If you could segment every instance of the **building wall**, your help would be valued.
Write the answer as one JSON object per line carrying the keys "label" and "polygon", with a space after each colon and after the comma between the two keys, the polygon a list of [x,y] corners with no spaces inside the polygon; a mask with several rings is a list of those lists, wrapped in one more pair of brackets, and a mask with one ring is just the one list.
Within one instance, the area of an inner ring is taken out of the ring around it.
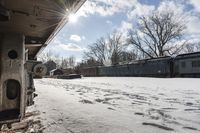
{"label": "building wall", "polygon": [[168,57],[153,59],[142,60],[136,61],[131,64],[118,65],[112,66],[96,67],[86,68],[81,70],[81,74],[84,76],[134,76],[155,77],[200,77],[200,51],[196,53],[186,54],[180,55],[174,58]]}

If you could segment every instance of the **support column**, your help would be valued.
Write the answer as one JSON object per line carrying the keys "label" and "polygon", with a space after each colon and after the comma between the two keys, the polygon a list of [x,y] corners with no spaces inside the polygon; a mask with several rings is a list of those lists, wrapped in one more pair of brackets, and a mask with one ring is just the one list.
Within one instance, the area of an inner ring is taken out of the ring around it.
{"label": "support column", "polygon": [[0,123],[7,123],[15,121],[19,121],[24,115],[25,111],[25,101],[26,97],[25,92],[26,91],[25,86],[25,74],[24,69],[25,59],[25,55],[24,36],[21,34],[15,34],[11,33],[1,34],[0,32]]}

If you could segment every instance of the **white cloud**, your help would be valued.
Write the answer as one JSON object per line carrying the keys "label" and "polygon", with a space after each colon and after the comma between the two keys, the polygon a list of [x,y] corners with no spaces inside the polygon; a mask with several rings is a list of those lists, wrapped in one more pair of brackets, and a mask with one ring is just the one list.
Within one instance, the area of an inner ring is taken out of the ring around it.
{"label": "white cloud", "polygon": [[151,5],[146,5],[138,3],[135,4],[133,9],[127,13],[128,18],[131,19],[135,18],[136,16],[140,16],[147,15],[151,14],[154,9],[155,11],[155,6]]}
{"label": "white cloud", "polygon": [[180,15],[185,15],[185,17],[187,13],[185,11],[186,6],[181,0],[179,1],[165,1],[161,2],[157,10],[157,11],[161,12],[165,12],[170,11],[168,12],[173,11],[175,14]]}
{"label": "white cloud", "polygon": [[89,0],[85,2],[85,3],[77,13],[77,16],[81,16],[88,17],[86,16],[94,14],[96,13],[101,15],[102,16],[111,16],[115,14],[116,13],[122,12],[126,11],[134,6],[137,2],[137,0]]}
{"label": "white cloud", "polygon": [[199,31],[200,23],[200,18],[196,16],[191,16],[190,15],[189,20],[187,24],[187,32],[192,34],[199,33],[200,35],[200,29]]}
{"label": "white cloud", "polygon": [[190,0],[190,2],[194,7],[196,11],[200,12],[200,0]]}
{"label": "white cloud", "polygon": [[120,26],[117,30],[117,32],[121,33],[122,35],[122,42],[125,43],[128,35],[129,29],[130,31],[133,27],[132,23],[126,21],[122,21]]}
{"label": "white cloud", "polygon": [[122,21],[120,28],[117,30],[124,34],[128,33],[129,30],[132,29],[133,26],[132,23],[126,22],[127,21]]}
{"label": "white cloud", "polygon": [[77,42],[80,42],[81,41],[81,37],[78,35],[71,35],[70,38],[70,40]]}
{"label": "white cloud", "polygon": [[[200,31],[198,27],[199,27],[200,23],[200,19],[194,11],[192,10],[189,11],[187,10],[186,9],[188,5],[180,1],[178,2],[179,1],[174,2],[176,1],[165,1],[161,2],[161,3],[158,8],[158,11],[163,11],[170,10],[168,11],[173,11],[177,14],[176,15],[184,16],[181,18],[185,19],[186,23],[186,26],[187,28],[185,32],[187,34],[193,34],[200,33]],[[198,5],[200,6],[200,0],[189,0],[192,2],[197,6]],[[198,8],[200,9],[200,7]]]}
{"label": "white cloud", "polygon": [[84,49],[75,44],[70,43],[66,45],[61,43],[61,44],[56,45],[54,48],[57,49],[67,51],[72,51],[77,52],[85,50]]}
{"label": "white cloud", "polygon": [[[177,14],[181,15],[185,15],[185,19],[186,18],[189,20],[187,26],[188,27],[187,31],[190,33],[194,32],[195,33],[199,33],[199,28],[197,28],[200,22],[200,20],[194,12],[188,11],[187,12],[186,6],[188,6],[188,4],[192,4],[196,10],[200,12],[200,0],[188,0],[190,1],[182,0],[171,0],[161,1],[157,8],[153,5],[142,4],[137,0],[88,0],[77,13],[77,16],[82,16],[86,17],[93,14],[98,14],[102,16],[110,16],[115,14],[116,13],[122,12],[127,13],[129,20],[133,20],[133,22],[136,16],[148,15],[152,13],[152,12],[156,10],[161,12],[166,10],[173,11]],[[107,24],[111,24],[112,22],[108,20],[106,22]]]}

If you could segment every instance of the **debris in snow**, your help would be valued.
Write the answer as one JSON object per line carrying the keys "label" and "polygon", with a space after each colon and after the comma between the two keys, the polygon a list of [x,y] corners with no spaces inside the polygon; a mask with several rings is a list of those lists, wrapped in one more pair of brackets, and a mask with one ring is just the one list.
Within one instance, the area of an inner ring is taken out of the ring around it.
{"label": "debris in snow", "polygon": [[200,108],[191,108],[187,109],[183,109],[186,111],[196,111],[200,110]]}
{"label": "debris in snow", "polygon": [[89,100],[84,99],[82,100],[79,101],[85,104],[93,104],[93,102]]}
{"label": "debris in snow", "polygon": [[161,125],[154,123],[150,123],[144,122],[141,124],[146,125],[148,125],[160,128],[161,129],[172,131],[174,131],[174,129]]}
{"label": "debris in snow", "polygon": [[184,127],[182,128],[193,130],[200,131],[200,130],[196,129],[198,128],[190,127]]}
{"label": "debris in snow", "polygon": [[95,101],[100,103],[104,101],[105,100],[101,99],[97,98],[99,99],[95,99]]}
{"label": "debris in snow", "polygon": [[144,113],[136,112],[135,115],[144,115]]}
{"label": "debris in snow", "polygon": [[110,110],[116,110],[110,107],[107,108]]}
{"label": "debris in snow", "polygon": [[188,106],[192,106],[194,104],[190,102],[186,102],[187,107]]}
{"label": "debris in snow", "polygon": [[38,111],[33,111],[35,112],[28,112],[25,114],[25,118],[20,122],[15,123],[11,124],[11,128],[10,129],[6,126],[4,126],[4,127],[1,131],[1,133],[42,133],[43,131],[42,127],[43,127],[40,120],[34,120],[34,118],[32,117],[39,115]]}

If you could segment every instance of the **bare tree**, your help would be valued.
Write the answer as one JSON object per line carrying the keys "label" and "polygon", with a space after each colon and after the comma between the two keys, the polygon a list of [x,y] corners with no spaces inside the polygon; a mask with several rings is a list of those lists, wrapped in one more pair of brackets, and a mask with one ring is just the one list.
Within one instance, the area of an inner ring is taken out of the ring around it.
{"label": "bare tree", "polygon": [[102,64],[94,59],[92,58],[85,60],[81,60],[83,61],[79,63],[78,62],[77,67],[82,68],[91,67],[98,66],[102,66]]}
{"label": "bare tree", "polygon": [[61,56],[60,58],[59,54],[55,54],[52,58],[52,60],[56,63],[56,67],[59,68],[61,67]]}
{"label": "bare tree", "polygon": [[102,63],[103,65],[103,63],[106,59],[108,52],[107,54],[107,49],[106,44],[107,46],[105,38],[102,37],[99,39],[94,43],[88,46],[88,51],[84,53],[85,58],[90,59],[90,58],[95,59]]}
{"label": "bare tree", "polygon": [[122,55],[122,53],[125,47],[122,42],[122,34],[120,33],[114,32],[113,34],[108,36],[108,46],[110,55],[111,59],[110,57],[112,65],[115,65],[119,63],[120,62],[120,58]]}
{"label": "bare tree", "polygon": [[43,52],[38,56],[38,60],[42,61],[44,63],[50,60],[54,60],[51,58],[53,58],[53,54],[52,51],[48,50],[50,51]]}
{"label": "bare tree", "polygon": [[120,63],[122,64],[126,64],[134,60],[136,60],[137,56],[134,52],[130,51],[123,51],[120,56]]}
{"label": "bare tree", "polygon": [[119,63],[121,54],[123,50],[124,46],[125,47],[122,42],[122,35],[121,33],[113,32],[113,33],[109,35],[106,37],[102,37],[99,39],[94,43],[88,47],[88,51],[84,53],[86,58],[92,59],[96,59],[99,62],[103,64],[106,64],[104,63],[109,62],[114,65]]}
{"label": "bare tree", "polygon": [[66,58],[62,58],[61,64],[61,68],[64,69],[68,68],[69,66],[69,60]]}
{"label": "bare tree", "polygon": [[196,45],[196,52],[200,52],[200,43],[199,41]]}
{"label": "bare tree", "polygon": [[76,60],[74,56],[70,56],[68,59],[68,64],[69,68],[74,68],[75,66]]}
{"label": "bare tree", "polygon": [[173,12],[161,12],[163,13],[158,12],[154,12],[153,15],[140,17],[139,19],[138,28],[134,31],[130,31],[129,36],[128,43],[131,44],[139,50],[146,56],[151,58],[169,55],[172,55],[178,53],[182,47],[182,45],[178,44],[175,43],[182,38],[183,32],[186,29],[186,25],[184,20],[182,16],[175,15]]}
{"label": "bare tree", "polygon": [[200,52],[200,42],[194,42],[192,43],[187,43],[184,47],[184,48],[183,52],[186,53],[199,52]]}

